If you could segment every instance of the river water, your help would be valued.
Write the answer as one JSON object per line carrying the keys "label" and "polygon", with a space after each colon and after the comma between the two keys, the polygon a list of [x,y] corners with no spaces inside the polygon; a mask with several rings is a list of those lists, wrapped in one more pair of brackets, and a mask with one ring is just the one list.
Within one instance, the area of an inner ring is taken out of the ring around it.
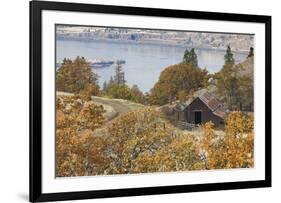
{"label": "river water", "polygon": [[[170,65],[178,63],[182,60],[185,48],[181,47],[162,45],[140,44],[123,43],[101,42],[93,41],[89,42],[85,41],[80,41],[58,40],[56,49],[57,56],[56,60],[60,61],[64,58],[69,58],[73,59],[78,56],[82,56],[89,59],[97,59],[114,60],[121,59],[127,62],[122,66],[125,73],[125,79],[130,86],[136,84],[144,92],[148,92],[158,80],[161,71]],[[213,73],[219,71],[224,63],[224,51],[209,50],[203,49],[196,49],[199,67],[207,69],[210,73]],[[99,75],[98,81],[101,87],[104,81],[108,81],[114,74],[114,65],[108,67],[98,68],[92,70]],[[235,62],[238,63],[246,59],[248,53],[234,53]]]}

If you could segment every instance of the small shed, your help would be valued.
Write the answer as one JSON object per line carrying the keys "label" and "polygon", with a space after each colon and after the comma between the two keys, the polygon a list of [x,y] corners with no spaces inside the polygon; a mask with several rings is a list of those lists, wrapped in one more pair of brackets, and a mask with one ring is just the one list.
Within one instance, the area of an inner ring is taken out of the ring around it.
{"label": "small shed", "polygon": [[178,103],[174,108],[174,112],[175,120],[183,122],[185,122],[193,124],[200,124],[205,123],[209,121],[211,121],[216,125],[214,126],[219,127],[224,124],[224,120],[226,116],[226,113],[221,102],[218,101],[215,96],[207,92],[204,92],[196,97],[196,98],[190,101],[188,101],[184,103]]}

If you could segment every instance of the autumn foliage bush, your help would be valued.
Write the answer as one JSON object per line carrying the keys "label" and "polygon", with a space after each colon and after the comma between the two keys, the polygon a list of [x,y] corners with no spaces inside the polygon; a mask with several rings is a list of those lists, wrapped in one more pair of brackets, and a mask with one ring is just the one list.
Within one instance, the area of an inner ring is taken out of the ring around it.
{"label": "autumn foliage bush", "polygon": [[104,113],[103,107],[96,105],[92,102],[87,102],[75,96],[61,96],[57,98],[56,105],[56,176],[76,176],[91,175],[99,173],[106,160],[99,156],[102,139],[93,136],[93,131],[104,124],[103,111]]}
{"label": "autumn foliage bush", "polygon": [[207,69],[202,69],[198,67],[192,65],[192,63],[180,63],[168,67],[163,70],[160,75],[159,79],[152,89],[151,88],[151,93],[149,99],[150,103],[154,105],[163,105],[168,103],[176,99],[180,99],[184,96],[188,96],[192,92],[196,91],[207,86],[209,77]]}
{"label": "autumn foliage bush", "polygon": [[225,129],[223,135],[217,135],[214,130],[214,124],[210,122],[206,123],[203,127],[203,138],[199,141],[198,146],[199,152],[202,158],[204,165],[205,169],[218,169],[241,168],[249,168],[254,166],[254,126],[253,117],[245,115],[240,112],[233,112],[228,115],[226,120],[226,124]]}
{"label": "autumn foliage bush", "polygon": [[105,125],[105,121],[102,115],[104,111],[102,107],[95,104],[91,101],[86,101],[76,97],[60,97],[57,101],[56,157],[56,176],[71,176],[102,175],[136,173],[180,171],[236,168],[253,167],[254,163],[254,145],[253,118],[238,112],[233,112],[228,115],[224,132],[219,135],[211,122],[204,124],[200,136],[194,135],[189,132],[179,130],[165,120],[157,109],[153,107],[146,107],[122,114]]}

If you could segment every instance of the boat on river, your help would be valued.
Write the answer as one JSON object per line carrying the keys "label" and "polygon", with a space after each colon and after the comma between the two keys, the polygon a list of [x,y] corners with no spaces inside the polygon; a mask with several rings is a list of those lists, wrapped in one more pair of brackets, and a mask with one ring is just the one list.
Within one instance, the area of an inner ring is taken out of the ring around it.
{"label": "boat on river", "polygon": [[110,66],[114,64],[124,64],[127,62],[124,60],[109,60],[99,59],[95,59],[93,60],[89,59],[88,62],[89,62],[91,67],[94,68],[101,68]]}
{"label": "boat on river", "polygon": [[[124,60],[119,60],[121,59],[116,60],[112,60],[96,59],[87,59],[87,61],[93,69],[94,68],[101,68],[110,66],[114,64],[124,64],[127,62]],[[56,65],[57,68],[61,66],[62,62],[57,60]]]}

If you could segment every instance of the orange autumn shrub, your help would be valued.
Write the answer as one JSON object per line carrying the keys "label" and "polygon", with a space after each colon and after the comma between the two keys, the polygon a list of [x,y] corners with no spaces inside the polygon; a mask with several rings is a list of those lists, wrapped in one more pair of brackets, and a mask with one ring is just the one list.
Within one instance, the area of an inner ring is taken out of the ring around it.
{"label": "orange autumn shrub", "polygon": [[253,118],[238,112],[233,112],[228,114],[224,131],[219,133],[214,128],[213,123],[209,122],[203,125],[198,134],[192,134],[191,132],[179,130],[167,121],[155,107],[147,107],[131,111],[120,115],[106,124],[103,117],[104,109],[100,106],[91,101],[86,101],[78,97],[71,97],[60,97],[57,99],[56,140],[56,173],[57,177],[72,176],[103,175],[118,174],[163,172],[216,169],[238,168],[253,167],[254,163],[254,145]]}
{"label": "orange autumn shrub", "polygon": [[204,134],[198,145],[198,151],[204,162],[206,169],[218,169],[241,168],[248,168],[254,166],[254,128],[253,117],[245,115],[240,112],[231,112],[228,116],[226,120],[226,124],[225,129],[223,135],[217,135],[214,130],[214,125],[210,122],[206,123],[203,128]]}
{"label": "orange autumn shrub", "polygon": [[104,124],[104,119],[102,115],[104,111],[102,106],[95,105],[92,101],[86,102],[78,97],[70,96],[57,97],[56,108],[57,106],[56,113],[56,176],[76,176],[91,175],[101,173],[107,157],[103,157],[101,146],[103,146],[103,139],[99,137],[94,137],[94,130],[100,127]]}

